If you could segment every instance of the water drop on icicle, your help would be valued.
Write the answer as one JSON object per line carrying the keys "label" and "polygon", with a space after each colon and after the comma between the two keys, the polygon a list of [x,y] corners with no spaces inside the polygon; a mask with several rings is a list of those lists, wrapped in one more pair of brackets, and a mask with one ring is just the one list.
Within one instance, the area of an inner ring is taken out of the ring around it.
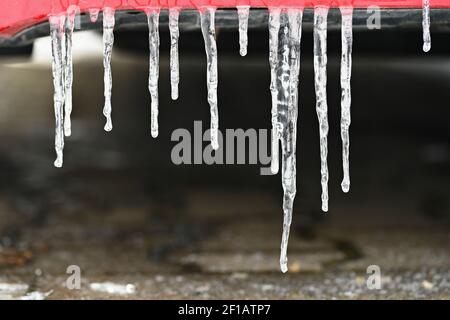
{"label": "water drop on icicle", "polygon": [[422,0],[423,8],[423,19],[422,23],[423,31],[423,51],[426,52],[430,51],[431,47],[430,25],[430,0]]}
{"label": "water drop on icicle", "polygon": [[173,100],[177,100],[179,96],[178,86],[179,84],[179,54],[178,50],[179,34],[178,20],[179,20],[179,8],[170,8],[169,11],[169,26],[171,43],[170,54],[170,66],[171,88],[171,97]]}
{"label": "water drop on icicle", "polygon": [[344,192],[348,192],[350,187],[349,158],[349,128],[351,121],[351,115],[350,111],[351,103],[351,81],[352,59],[352,44],[353,40],[352,33],[352,13],[353,9],[350,7],[342,7],[340,9],[342,17],[341,36],[342,47],[341,66],[341,73],[340,77],[342,94],[341,97],[341,131],[342,147],[343,169],[343,179],[341,185],[341,187]]}
{"label": "water drop on icicle", "polygon": [[71,136],[71,123],[72,101],[73,70],[72,47],[72,38],[75,25],[75,16],[77,12],[78,7],[70,6],[67,12],[67,16],[65,28],[65,69],[64,73],[65,85],[65,104],[64,127],[64,132],[65,136]]}
{"label": "water drop on icicle", "polygon": [[322,210],[326,213],[328,210],[328,180],[329,176],[327,162],[327,139],[328,131],[327,98],[326,83],[327,85],[327,23],[328,7],[316,7],[314,10],[314,63],[315,81],[316,103],[316,110],[319,122],[320,144],[321,171],[322,201]]}
{"label": "water drop on icicle", "polygon": [[287,259],[287,248],[292,217],[294,199],[296,194],[296,146],[297,126],[298,104],[298,83],[300,67],[300,54],[302,11],[301,9],[292,9],[284,10],[274,9],[270,11],[269,26],[271,38],[270,44],[271,56],[270,55],[272,73],[271,88],[275,88],[278,90],[272,91],[274,104],[273,111],[275,115],[273,120],[277,129],[276,141],[281,140],[282,158],[282,184],[284,193],[283,200],[283,229],[281,245],[280,266],[282,272],[287,272],[288,268]]}
{"label": "water drop on icicle", "polygon": [[112,111],[111,103],[112,81],[111,60],[112,56],[112,52],[114,40],[114,35],[113,31],[115,23],[115,13],[114,9],[106,6],[103,10],[103,54],[104,76],[104,92],[105,102],[104,106],[103,113],[106,118],[106,123],[104,127],[104,131],[111,131],[112,129],[111,111]]}
{"label": "water drop on icicle", "polygon": [[93,8],[89,9],[90,22],[95,23],[98,19],[99,14],[100,10],[96,8]]}
{"label": "water drop on icicle", "polygon": [[248,40],[248,23],[250,8],[249,6],[237,6],[238,15],[239,23],[239,39],[240,51],[239,51],[241,56],[246,56],[247,52]]}
{"label": "water drop on icicle", "polygon": [[65,99],[64,94],[64,61],[63,44],[64,40],[65,18],[64,14],[57,16],[52,16],[49,18],[52,47],[52,69],[54,88],[54,101],[55,123],[55,149],[57,157],[54,163],[54,167],[62,167],[63,161],[64,135],[64,103]]}
{"label": "water drop on icicle", "polygon": [[271,119],[272,123],[271,146],[272,153],[271,160],[271,171],[273,175],[279,172],[279,140],[277,131],[277,110],[278,88],[276,84],[276,79],[277,77],[276,72],[278,56],[278,35],[280,27],[280,17],[281,9],[271,8],[269,12],[269,60],[271,72],[271,79],[270,88],[272,100]]}
{"label": "water drop on icicle", "polygon": [[160,43],[159,32],[159,11],[154,10],[150,10],[147,14],[148,21],[149,37],[149,47],[150,51],[149,66],[149,90],[151,97],[151,134],[153,138],[157,138],[158,134],[158,91],[159,69],[159,47]]}
{"label": "water drop on icicle", "polygon": [[219,149],[218,136],[218,109],[217,94],[218,78],[217,55],[217,48],[215,36],[215,8],[207,7],[201,13],[201,27],[204,40],[207,59],[207,78],[208,102],[210,106],[211,120],[211,147],[215,150]]}

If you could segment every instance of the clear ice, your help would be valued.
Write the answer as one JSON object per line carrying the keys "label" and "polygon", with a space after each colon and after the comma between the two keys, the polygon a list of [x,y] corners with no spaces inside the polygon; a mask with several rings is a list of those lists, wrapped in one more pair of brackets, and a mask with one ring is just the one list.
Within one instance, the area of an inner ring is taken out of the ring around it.
{"label": "clear ice", "polygon": [[153,10],[149,10],[147,14],[148,21],[149,39],[149,48],[150,52],[149,65],[149,81],[148,85],[151,98],[151,134],[154,139],[158,136],[158,91],[159,69],[159,47],[160,43],[159,32],[159,11]]}
{"label": "clear ice", "polygon": [[89,9],[90,22],[95,23],[98,19],[99,14],[100,10],[96,8],[93,8]]}
{"label": "clear ice", "polygon": [[208,102],[210,106],[211,120],[211,145],[214,150],[219,149],[218,134],[218,114],[217,91],[218,82],[217,49],[215,34],[215,9],[211,7],[206,7],[201,12],[201,28],[205,44],[205,48],[207,59],[207,78]]}
{"label": "clear ice", "polygon": [[352,44],[353,40],[352,31],[352,17],[353,9],[349,6],[340,8],[342,18],[341,37],[342,46],[341,63],[341,72],[340,77],[342,94],[341,95],[341,130],[342,148],[343,170],[343,179],[341,185],[341,187],[344,192],[348,192],[350,187],[349,158],[349,128],[351,121],[351,114],[350,110],[351,104],[351,81],[352,59]]}
{"label": "clear ice", "polygon": [[296,193],[296,147],[298,104],[298,88],[300,65],[301,26],[303,13],[301,9],[271,9],[269,19],[270,48],[271,80],[271,89],[276,88],[278,90],[272,90],[273,106],[272,105],[273,119],[276,129],[275,139],[281,141],[282,155],[282,184],[284,193],[283,200],[283,229],[280,259],[280,267],[282,272],[287,272],[288,268],[287,257],[287,248],[293,209],[293,205]]}
{"label": "clear ice", "polygon": [[64,72],[65,103],[64,126],[64,132],[65,136],[71,136],[71,123],[72,101],[73,70],[72,47],[72,38],[75,25],[75,16],[77,12],[77,8],[70,6],[67,12],[67,17],[65,25],[65,68]]}
{"label": "clear ice", "polygon": [[248,40],[248,22],[250,10],[250,6],[237,6],[238,17],[239,23],[239,39],[240,51],[239,51],[241,56],[246,56],[247,52]]}
{"label": "clear ice", "polygon": [[103,10],[103,54],[104,76],[104,92],[105,102],[103,110],[103,113],[106,118],[106,123],[104,127],[104,131],[111,131],[112,129],[111,111],[112,111],[111,103],[112,81],[111,60],[112,56],[112,52],[114,40],[114,33],[113,33],[115,22],[115,13],[114,9],[106,6]]}
{"label": "clear ice", "polygon": [[170,66],[171,88],[171,96],[172,100],[177,100],[179,96],[179,92],[178,88],[179,82],[179,54],[178,50],[179,34],[178,20],[179,20],[179,8],[170,8],[169,11],[169,25],[171,45],[170,52]]}
{"label": "clear ice", "polygon": [[423,51],[426,52],[430,51],[431,47],[430,25],[430,0],[422,0],[423,8],[423,19],[422,23],[423,31]]}
{"label": "clear ice", "polygon": [[327,101],[327,93],[326,89],[327,79],[327,23],[328,7],[323,7],[319,6],[314,9],[314,65],[315,81],[316,103],[316,110],[319,122],[320,144],[321,171],[322,201],[322,210],[326,213],[328,210],[328,182],[329,176],[327,162],[327,142],[328,128]]}
{"label": "clear ice", "polygon": [[270,88],[272,100],[271,119],[272,124],[271,145],[271,170],[272,174],[277,174],[279,170],[279,140],[277,130],[277,110],[278,88],[276,81],[277,77],[276,71],[278,56],[278,35],[280,27],[280,17],[281,9],[274,9],[269,10],[269,61],[271,72],[271,79]]}
{"label": "clear ice", "polygon": [[64,52],[63,48],[65,28],[65,15],[60,15],[56,16],[52,16],[49,18],[52,47],[52,69],[54,88],[54,101],[55,123],[55,149],[57,157],[54,163],[54,167],[62,167],[63,161],[64,137],[64,104],[65,100],[64,75]]}

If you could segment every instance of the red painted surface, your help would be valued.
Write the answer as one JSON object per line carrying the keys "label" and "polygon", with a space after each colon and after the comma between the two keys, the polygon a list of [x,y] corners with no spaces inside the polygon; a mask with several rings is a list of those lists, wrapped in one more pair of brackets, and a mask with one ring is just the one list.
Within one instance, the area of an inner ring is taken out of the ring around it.
{"label": "red painted surface", "polygon": [[[106,6],[112,7],[118,10],[123,9],[132,9],[143,10],[149,7],[164,9],[170,7],[191,8],[195,8],[199,9],[203,6],[213,6],[219,8],[233,8],[239,5],[249,5],[252,7],[269,7],[273,6],[288,7],[313,7],[319,5],[326,5],[332,7],[337,7],[341,5],[351,5],[357,8],[365,8],[369,6],[374,5],[384,8],[421,8],[422,4],[422,0],[0,0],[0,36],[10,36],[32,25],[43,21],[47,18],[49,14],[58,14],[66,11],[70,5],[77,5],[83,13],[91,8],[102,8]],[[432,8],[450,8],[450,0],[430,0],[430,4]]]}

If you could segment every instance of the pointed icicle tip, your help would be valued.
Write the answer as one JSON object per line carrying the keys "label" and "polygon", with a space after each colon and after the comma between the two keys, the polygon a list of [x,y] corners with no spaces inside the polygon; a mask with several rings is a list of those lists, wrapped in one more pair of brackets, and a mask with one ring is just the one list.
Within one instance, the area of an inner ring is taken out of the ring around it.
{"label": "pointed icicle tip", "polygon": [[350,189],[350,181],[348,181],[344,179],[341,184],[342,191],[345,193],[348,193]]}
{"label": "pointed icicle tip", "polygon": [[57,158],[54,162],[54,167],[59,168],[61,168],[63,163],[61,158]]}

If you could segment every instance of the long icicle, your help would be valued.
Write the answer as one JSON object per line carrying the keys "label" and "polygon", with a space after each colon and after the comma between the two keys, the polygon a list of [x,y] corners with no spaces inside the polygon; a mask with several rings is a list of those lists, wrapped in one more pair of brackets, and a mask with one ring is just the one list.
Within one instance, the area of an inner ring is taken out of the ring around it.
{"label": "long icicle", "polygon": [[271,119],[272,124],[271,145],[271,170],[272,174],[277,174],[279,170],[279,142],[277,126],[277,110],[278,88],[276,84],[276,77],[277,79],[276,71],[278,60],[278,35],[280,27],[280,18],[281,10],[278,8],[270,8],[269,13],[269,61],[271,72],[271,79],[270,88],[272,100]]}
{"label": "long icicle", "polygon": [[64,94],[64,58],[63,47],[65,23],[65,15],[59,15],[49,17],[51,39],[52,41],[52,69],[54,88],[54,101],[55,123],[55,149],[57,157],[54,163],[54,167],[62,167],[63,161],[64,137],[64,103],[65,99]]}
{"label": "long icicle", "polygon": [[322,201],[322,210],[327,213],[328,210],[328,182],[329,176],[327,162],[327,137],[328,133],[327,96],[326,86],[327,82],[327,23],[328,7],[319,6],[314,8],[314,61],[315,81],[316,103],[316,110],[319,122],[320,144],[321,171]]}
{"label": "long icicle", "polygon": [[171,96],[172,100],[177,100],[179,96],[179,53],[178,49],[179,35],[179,28],[178,24],[179,20],[179,8],[169,8],[169,26],[171,43],[170,54],[170,66],[171,88]]}
{"label": "long icicle", "polygon": [[106,6],[103,10],[103,48],[104,80],[104,92],[105,102],[104,106],[103,113],[106,118],[106,123],[104,127],[105,131],[112,131],[112,123],[111,114],[112,108],[111,104],[112,82],[111,60],[112,56],[112,52],[114,40],[114,33],[113,33],[115,22],[115,13],[114,9]]}
{"label": "long icicle", "polygon": [[239,51],[241,56],[246,56],[247,54],[248,38],[248,23],[250,10],[250,6],[237,6],[238,17],[239,21],[239,39],[240,51]]}
{"label": "long icicle", "polygon": [[423,51],[426,52],[430,51],[431,47],[430,25],[430,0],[422,0],[423,10],[423,19],[422,23],[423,31]]}
{"label": "long icicle", "polygon": [[67,16],[65,26],[65,69],[64,73],[65,83],[65,103],[64,126],[64,132],[65,136],[71,136],[71,123],[72,101],[73,70],[72,45],[72,38],[75,25],[75,17],[78,8],[75,6],[70,6],[67,11]]}
{"label": "long icicle", "polygon": [[159,31],[159,10],[153,9],[148,11],[147,16],[148,20],[149,40],[149,48],[150,52],[149,65],[149,77],[148,86],[151,98],[151,134],[153,138],[157,137],[159,133],[158,123],[159,103],[158,98],[159,64],[159,48],[160,44]]}
{"label": "long icicle", "polygon": [[341,61],[341,72],[340,77],[342,94],[341,95],[341,129],[342,149],[343,171],[343,179],[341,185],[343,192],[348,192],[350,188],[349,157],[349,147],[350,143],[349,136],[349,128],[351,121],[351,83],[352,61],[352,44],[353,40],[352,29],[352,16],[353,11],[352,7],[341,7],[340,9],[342,18],[341,35],[342,48]]}
{"label": "long icicle", "polygon": [[284,194],[283,199],[283,230],[281,246],[280,267],[282,272],[288,272],[288,267],[287,250],[291,221],[292,223],[293,206],[296,193],[296,148],[298,105],[298,87],[300,64],[301,28],[303,11],[300,9],[288,9],[287,12],[282,14],[282,27],[279,39],[279,46],[282,56],[280,60],[281,64],[277,71],[279,75],[278,78],[281,82],[280,93],[278,103],[278,118],[279,138],[281,139],[282,155],[282,182]]}
{"label": "long icicle", "polygon": [[211,120],[211,145],[214,150],[219,149],[218,136],[218,129],[219,125],[218,112],[217,89],[218,83],[217,49],[215,31],[215,9],[211,7],[208,7],[201,11],[201,27],[204,40],[207,59],[207,78],[208,102],[210,106]]}

